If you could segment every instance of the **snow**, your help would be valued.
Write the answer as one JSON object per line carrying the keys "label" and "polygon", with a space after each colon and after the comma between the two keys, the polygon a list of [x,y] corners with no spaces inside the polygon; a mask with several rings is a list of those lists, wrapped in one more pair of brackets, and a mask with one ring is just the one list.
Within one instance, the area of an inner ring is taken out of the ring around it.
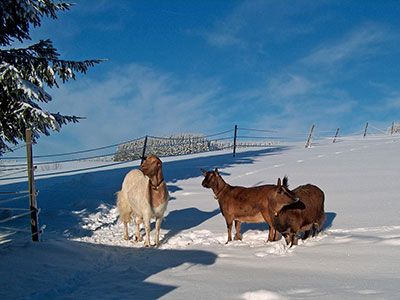
{"label": "snow", "polygon": [[[0,299],[278,299],[398,299],[400,276],[400,203],[398,195],[400,168],[400,135],[367,138],[347,138],[333,144],[328,139],[313,143],[311,148],[304,148],[304,143],[293,143],[262,149],[241,149],[234,159],[228,150],[175,157],[162,158],[165,177],[171,197],[161,231],[161,244],[159,248],[143,248],[143,243],[123,240],[123,225],[119,223],[115,203],[115,192],[120,189],[125,174],[132,168],[138,167],[138,161],[109,166],[100,162],[71,162],[58,165],[54,168],[38,168],[36,174],[36,187],[39,191],[38,205],[41,209],[38,222],[46,227],[39,243],[32,243],[26,233],[13,234],[0,230]],[[325,193],[327,221],[321,234],[289,249],[283,240],[266,244],[268,232],[266,224],[242,224],[243,240],[225,244],[227,238],[226,225],[211,191],[200,186],[203,178],[199,168],[210,170],[217,167],[227,182],[233,185],[252,186],[276,182],[278,177],[288,175],[291,188],[307,183],[317,184]],[[19,190],[27,188],[22,178],[1,179],[1,190]],[[23,226],[29,219],[22,219],[6,226]],[[0,213],[0,221],[13,213],[8,211]],[[154,243],[154,227],[150,239]],[[132,225],[129,234],[134,234]]]}

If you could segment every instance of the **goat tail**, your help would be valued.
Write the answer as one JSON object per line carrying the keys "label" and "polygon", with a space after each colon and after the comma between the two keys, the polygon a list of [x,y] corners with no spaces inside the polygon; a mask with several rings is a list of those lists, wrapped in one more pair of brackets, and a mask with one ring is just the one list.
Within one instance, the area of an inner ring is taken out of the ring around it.
{"label": "goat tail", "polygon": [[126,193],[123,191],[119,191],[116,193],[117,199],[117,205],[119,213],[120,219],[122,222],[126,223],[130,223],[132,220],[132,215],[133,211],[128,200]]}

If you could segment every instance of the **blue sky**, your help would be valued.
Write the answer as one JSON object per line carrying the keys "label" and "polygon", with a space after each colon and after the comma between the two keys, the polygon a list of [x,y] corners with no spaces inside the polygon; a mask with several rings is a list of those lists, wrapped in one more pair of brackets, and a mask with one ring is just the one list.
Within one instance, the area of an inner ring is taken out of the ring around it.
{"label": "blue sky", "polygon": [[106,58],[108,61],[94,67],[85,75],[57,89],[48,90],[54,100],[45,108],[51,111],[88,117],[78,124],[68,124],[62,131],[40,139],[35,154],[64,152],[91,148],[120,142],[146,135],[167,135],[183,133],[197,133],[210,134],[231,129],[236,123],[241,127],[276,130],[285,135],[306,137],[312,124],[322,131],[333,131],[340,126],[342,135],[362,131],[367,121],[377,127],[386,129],[394,121],[399,121],[400,101],[400,1],[161,1],[77,1],[70,11],[59,13],[57,20],[44,19],[41,27],[30,32],[34,40],[50,38],[63,58],[77,60]]}

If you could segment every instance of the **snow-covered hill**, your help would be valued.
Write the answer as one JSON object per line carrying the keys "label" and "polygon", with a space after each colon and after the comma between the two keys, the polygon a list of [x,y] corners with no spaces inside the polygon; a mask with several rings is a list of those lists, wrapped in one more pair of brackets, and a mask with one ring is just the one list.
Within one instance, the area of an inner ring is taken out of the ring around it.
{"label": "snow-covered hill", "polygon": [[[0,231],[0,299],[258,299],[398,299],[400,276],[400,201],[398,192],[400,179],[400,135],[367,138],[349,138],[333,144],[329,141],[315,142],[311,148],[305,149],[302,142],[261,149],[242,149],[234,159],[228,150],[176,157],[163,158],[164,172],[171,198],[161,232],[161,244],[160,248],[143,248],[143,244],[123,240],[123,226],[118,222],[114,193],[119,190],[124,176],[131,168],[139,166],[137,162],[105,166],[100,162],[65,163],[55,169],[37,170],[36,186],[40,191],[38,199],[40,225],[47,225],[39,243],[33,244],[24,233],[7,235],[5,231]],[[211,191],[201,186],[202,176],[200,168],[210,170],[217,167],[227,182],[233,185],[251,186],[276,182],[277,178],[288,175],[291,188],[306,183],[316,184],[325,191],[327,220],[322,234],[288,249],[283,240],[266,244],[268,229],[266,224],[246,224],[242,226],[243,240],[225,244],[227,237],[225,222]],[[2,190],[21,190],[27,184],[17,179],[0,181]],[[15,220],[15,225],[23,226],[24,220]]]}

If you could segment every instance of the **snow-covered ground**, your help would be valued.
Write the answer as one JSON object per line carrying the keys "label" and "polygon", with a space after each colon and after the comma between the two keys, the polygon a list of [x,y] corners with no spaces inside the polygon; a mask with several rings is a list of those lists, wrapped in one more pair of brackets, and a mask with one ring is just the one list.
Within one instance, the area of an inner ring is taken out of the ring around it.
{"label": "snow-covered ground", "polygon": [[[143,248],[143,243],[123,240],[123,226],[118,221],[114,194],[120,187],[125,174],[139,164],[135,162],[103,167],[101,162],[83,162],[67,163],[48,168],[39,168],[36,173],[36,187],[39,191],[38,205],[41,209],[38,222],[46,227],[39,243],[32,243],[26,233],[11,234],[0,230],[0,299],[254,299],[399,299],[400,267],[400,135],[365,138],[348,138],[334,144],[327,140],[314,143],[312,148],[304,149],[304,143],[282,145],[274,148],[240,150],[234,159],[229,151],[212,152],[178,157],[163,158],[164,173],[171,197],[161,232],[161,246],[157,248]],[[217,167],[227,182],[233,185],[252,186],[276,182],[278,178],[288,174],[290,187],[311,183],[318,185],[326,194],[325,207],[327,218],[323,233],[288,249],[283,240],[266,244],[268,229],[267,224],[246,224],[242,226],[243,240],[225,244],[227,237],[225,222],[211,191],[200,186],[203,178],[199,168],[210,170]],[[7,180],[2,177],[0,190],[26,190],[26,182],[19,178]],[[6,226],[23,226],[27,218],[16,220]],[[2,211],[0,220],[10,216],[11,211]]]}

